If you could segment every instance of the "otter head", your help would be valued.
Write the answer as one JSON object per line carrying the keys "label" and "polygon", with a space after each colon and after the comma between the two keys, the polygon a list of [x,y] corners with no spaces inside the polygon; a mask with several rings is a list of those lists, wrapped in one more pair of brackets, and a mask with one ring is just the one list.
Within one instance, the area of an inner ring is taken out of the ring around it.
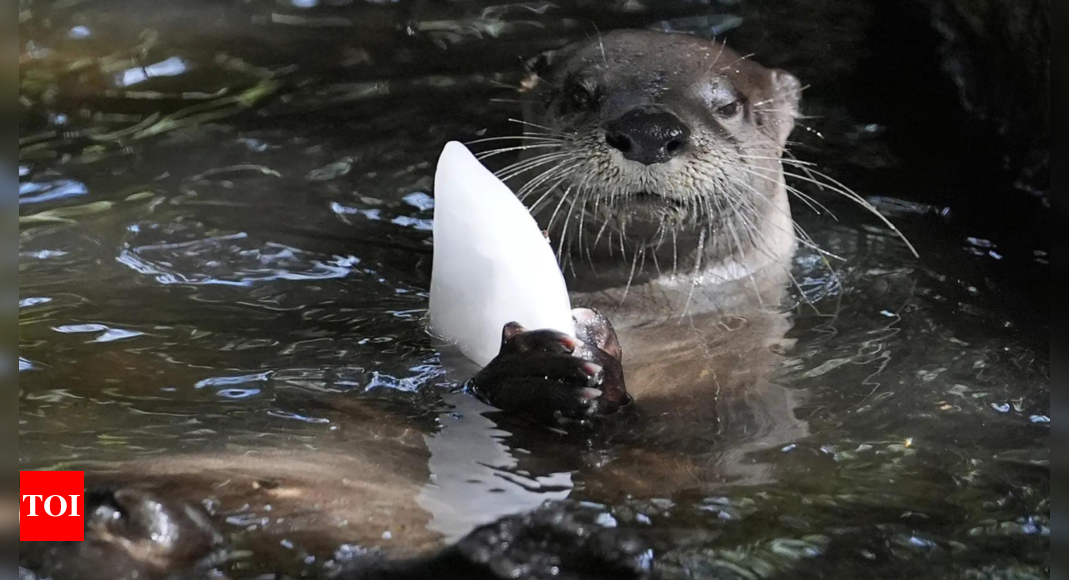
{"label": "otter head", "polygon": [[779,161],[799,110],[800,84],[793,76],[781,70],[770,70],[716,42],[686,35],[619,30],[558,52],[539,75],[536,95],[528,109],[527,159],[516,170],[526,169],[529,180],[519,193],[555,235],[571,238],[560,247],[582,248],[613,237],[634,247],[658,247],[666,240],[700,242],[706,252],[741,253],[754,247],[770,214],[788,212]]}

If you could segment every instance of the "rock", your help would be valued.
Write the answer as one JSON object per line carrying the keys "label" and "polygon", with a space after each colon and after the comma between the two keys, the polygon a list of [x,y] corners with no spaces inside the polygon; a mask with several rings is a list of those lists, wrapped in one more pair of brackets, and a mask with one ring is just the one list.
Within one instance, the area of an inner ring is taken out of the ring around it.
{"label": "rock", "polygon": [[944,68],[958,87],[963,106],[988,124],[996,134],[1006,157],[1008,169],[1019,175],[1019,186],[1034,192],[1049,208],[1050,171],[1049,145],[1050,139],[1050,0],[923,0],[932,12],[933,23],[943,40]]}

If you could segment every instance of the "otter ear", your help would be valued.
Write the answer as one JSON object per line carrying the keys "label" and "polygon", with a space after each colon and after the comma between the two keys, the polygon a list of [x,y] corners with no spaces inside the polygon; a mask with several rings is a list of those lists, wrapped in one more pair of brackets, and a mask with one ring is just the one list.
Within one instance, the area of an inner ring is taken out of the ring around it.
{"label": "otter ear", "polygon": [[554,49],[549,49],[525,60],[524,65],[526,73],[520,83],[520,92],[530,92],[536,90],[543,79],[548,79],[555,66],[567,60],[582,48],[583,42],[574,42]]}
{"label": "otter ear", "polygon": [[543,79],[547,76],[555,63],[560,61],[560,52],[569,51],[569,46],[564,48],[547,50],[525,60],[524,65],[526,73],[520,83],[519,90],[522,94],[536,90]]}
{"label": "otter ear", "polygon": [[548,57],[547,53],[541,53],[524,61],[524,67],[526,72],[519,84],[518,91],[522,93],[528,93],[537,89],[541,81],[543,75],[549,67],[547,61]]}
{"label": "otter ear", "polygon": [[800,81],[793,75],[783,70],[777,69],[770,72],[776,107],[776,111],[774,115],[777,120],[775,124],[777,131],[777,136],[781,146],[785,146],[788,137],[794,127],[795,120],[800,116],[800,107],[802,88]]}

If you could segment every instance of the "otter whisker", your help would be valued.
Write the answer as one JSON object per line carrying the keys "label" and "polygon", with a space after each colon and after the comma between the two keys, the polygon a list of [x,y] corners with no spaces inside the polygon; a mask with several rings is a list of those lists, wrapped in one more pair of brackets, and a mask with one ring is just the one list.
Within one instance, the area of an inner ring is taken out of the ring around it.
{"label": "otter whisker", "polygon": [[529,178],[527,184],[520,188],[524,192],[530,191],[534,186],[528,187],[529,184],[551,172],[554,174],[563,168],[568,167],[568,163],[567,156],[559,157],[556,156],[547,158],[538,161],[512,170],[506,174],[499,175],[500,180],[507,181],[520,175],[538,169],[542,170],[533,177]]}
{"label": "otter whisker", "polygon": [[641,254],[639,266],[639,271],[643,271],[645,267],[646,254],[649,249],[649,246],[643,245],[640,250]]}
{"label": "otter whisker", "polygon": [[519,85],[514,84],[510,84],[496,79],[489,79],[488,84],[493,87],[505,89],[520,92],[523,87]]}
{"label": "otter whisker", "polygon": [[506,181],[541,166],[557,162],[569,157],[568,153],[560,152],[555,152],[541,155],[524,162],[517,163],[509,166],[495,173],[499,179]]}
{"label": "otter whisker", "polygon": [[[580,209],[580,219],[577,231],[577,240],[579,255],[581,260],[585,257],[587,264],[596,277],[598,270],[594,260],[593,251],[593,245],[590,241],[586,226],[586,220],[587,216],[591,211],[589,207],[589,203],[585,191],[580,191],[577,195],[583,199],[583,203]],[[607,219],[605,223],[609,223]]]}
{"label": "otter whisker", "polygon": [[608,69],[609,63],[604,44],[604,38],[598,27],[596,23],[593,23],[594,27],[597,35],[598,35],[598,45],[600,50],[600,54],[602,58],[603,63]]}
{"label": "otter whisker", "polygon": [[[572,176],[575,170],[575,165],[560,166],[558,169],[547,171],[543,180],[534,187],[529,188],[522,193],[521,201],[529,197],[535,193],[537,189],[545,184],[545,189],[554,189]],[[570,188],[575,184],[570,184],[569,187]]]}
{"label": "otter whisker", "polygon": [[[517,196],[521,201],[525,201],[527,197],[535,191],[538,186],[555,178],[561,177],[566,179],[569,166],[560,164],[561,160],[558,159],[529,168],[521,173],[542,167],[541,171],[532,178],[527,181],[519,190],[515,192]],[[515,174],[509,178],[502,179],[507,181],[519,174]]]}
{"label": "otter whisker", "polygon": [[[567,174],[562,177],[562,179],[570,177],[576,172],[583,162],[576,161],[569,164],[568,165],[569,170]],[[578,195],[585,193],[585,185],[590,176],[588,172],[576,186],[577,194]]]}
{"label": "otter whisker", "polygon": [[796,122],[800,119],[805,120],[821,120],[825,117],[813,115],[804,115],[796,113],[793,109],[787,109],[766,107],[762,104],[774,102],[774,99],[769,99],[760,103],[756,103],[751,106],[755,109],[765,113],[780,113],[786,115],[790,115],[790,118]]}
{"label": "otter whisker", "polygon": [[[732,195],[729,194],[725,196],[725,200],[731,207],[733,214],[738,216],[742,220],[746,235],[750,242],[750,247],[764,254],[774,262],[776,255],[768,253],[767,247],[761,248],[762,244],[754,237],[760,235],[759,231],[747,217],[744,211],[740,211],[732,199]],[[759,304],[762,308],[765,306],[763,298],[753,270],[748,268],[748,278],[749,278]],[[744,253],[741,241],[738,234],[735,229],[733,220],[728,220],[727,223],[729,230],[734,238],[739,252],[736,262],[740,261]]]}
{"label": "otter whisker", "polygon": [[[668,216],[663,216],[654,235],[657,240],[654,245],[659,250],[663,245],[666,237],[668,222]],[[656,252],[654,252],[653,256],[656,261]]]}
{"label": "otter whisker", "polygon": [[537,206],[565,180],[571,177],[575,169],[579,166],[579,162],[557,157],[527,168],[523,172],[542,166],[551,165],[531,179],[516,192],[517,197],[522,202],[544,185],[548,183],[542,196],[532,207]]}
{"label": "otter whisker", "polygon": [[545,164],[554,162],[567,156],[562,152],[550,152],[537,155],[532,158],[513,163],[495,172],[495,174],[499,179],[506,180],[521,174],[534,168]]}
{"label": "otter whisker", "polygon": [[[759,213],[754,201],[743,195],[738,195],[737,199],[740,207],[745,211],[736,210],[736,214],[744,223],[747,229],[747,235],[753,248],[764,253],[766,257],[775,258],[775,252],[771,250],[765,242],[760,230],[756,225],[754,221]],[[769,207],[789,217],[789,213],[778,207],[773,203],[759,194],[750,184],[738,180],[734,185],[744,187],[754,193],[754,199],[761,200]],[[776,228],[785,233],[794,233],[787,232],[781,227],[773,222]],[[728,193],[728,198],[730,203],[732,194]],[[735,194],[741,193],[736,191]]]}
{"label": "otter whisker", "polygon": [[[584,201],[580,209],[580,219],[577,232],[580,260],[583,254],[585,222],[587,211],[589,187],[587,183],[591,176],[591,172],[586,172],[583,178],[578,184],[576,196]],[[588,247],[587,252],[587,256],[591,266],[593,268],[593,260],[590,248]]]}
{"label": "otter whisker", "polygon": [[[846,261],[844,258],[820,248],[813,238],[792,218],[793,231],[798,234],[801,243],[823,255],[842,261]],[[741,182],[736,184],[745,187],[754,194],[754,198],[762,201],[774,211],[786,216],[791,217],[789,212],[777,206],[758,192],[752,185]],[[785,233],[789,233],[781,227],[776,224],[776,229]],[[753,204],[753,202],[743,198],[745,203]],[[756,213],[756,206],[752,209]]]}
{"label": "otter whisker", "polygon": [[720,44],[719,51],[712,61],[710,65],[705,71],[705,75],[708,75],[712,70],[719,62],[723,54],[727,47],[727,42],[725,41]]}
{"label": "otter whisker", "polygon": [[[719,196],[712,196],[712,202],[716,205],[717,215],[724,216],[724,223],[728,229],[729,233],[734,239],[737,247],[731,251],[729,257],[731,260],[736,261],[736,252],[742,252],[742,243],[734,229],[733,223],[729,216],[725,213],[723,204]],[[709,219],[714,214],[707,206],[708,200],[702,197],[702,202],[706,205],[705,209],[706,215]],[[709,220],[711,228],[713,226],[711,218]]]}
{"label": "otter whisker", "polygon": [[767,254],[767,248],[763,247],[763,239],[760,239],[760,231],[746,213],[748,212],[757,213],[756,208],[751,201],[740,195],[737,197],[737,204],[733,192],[729,191],[726,195],[728,205],[732,208],[732,214],[742,222],[743,234],[749,243],[749,247],[763,253],[768,257],[772,257]]}
{"label": "otter whisker", "polygon": [[[823,258],[823,263],[835,279],[839,274],[827,259],[828,256],[845,261],[838,256],[822,249],[800,225],[792,219],[793,232],[797,234],[796,238],[801,244],[814,250]],[[791,270],[791,264],[787,263],[780,266],[806,303],[819,314],[819,309],[813,304],[808,295],[796,278]],[[789,216],[787,211],[777,206],[761,194],[750,184],[740,181],[736,185],[747,188],[754,194],[753,199],[760,200],[773,209]],[[740,201],[752,207],[755,214],[757,210],[752,201],[743,196],[739,196]],[[786,231],[777,224],[776,228],[781,231]]]}
{"label": "otter whisker", "polygon": [[658,251],[664,244],[667,227],[667,219],[663,217],[654,236],[658,238],[653,250],[650,254],[652,261],[659,277],[663,275],[658,256]]}
{"label": "otter whisker", "polygon": [[[633,282],[639,257],[640,249],[637,248],[634,255],[631,266],[627,282],[620,300],[620,304],[623,304],[628,295]],[[644,256],[645,248],[641,248],[641,252]]]}
{"label": "otter whisker", "polygon": [[858,194],[840,182],[829,176],[818,171],[813,171],[816,175],[831,182],[832,187],[815,179],[784,171],[784,175],[826,187],[830,191],[850,199],[882,221],[886,226],[898,236],[916,258],[920,257],[919,253],[913,245],[897,227],[873,205]]}
{"label": "otter whisker", "polygon": [[[799,189],[784,183],[785,190],[796,196],[817,215],[821,215],[826,212],[833,220],[838,221],[838,217],[826,206],[811,196],[805,193]],[[768,176],[760,172],[765,170],[756,166],[744,167],[740,165],[739,169],[755,177],[764,179],[776,185],[781,183],[780,179]]]}
{"label": "otter whisker", "polygon": [[555,159],[566,155],[566,151],[551,151],[549,152],[543,152],[528,158],[523,158],[496,171],[495,174],[499,176],[502,174],[514,171],[522,171],[521,168],[526,168],[529,164],[534,164],[540,161],[550,159]]}
{"label": "otter whisker", "polygon": [[738,158],[743,159],[751,160],[772,161],[778,163],[786,163],[790,164],[792,163],[801,166],[816,166],[815,163],[798,160],[791,160],[774,157],[746,155],[738,155]]}
{"label": "otter whisker", "polygon": [[[566,178],[562,177],[552,182],[543,193],[528,209],[532,215],[536,215],[538,211],[540,211],[541,204],[548,199],[550,199],[553,193],[557,191],[564,182]],[[570,190],[572,186],[570,184],[563,194],[567,194]]]}
{"label": "otter whisker", "polygon": [[564,163],[557,165],[551,167],[532,179],[519,190],[516,195],[522,201],[539,188],[542,184],[559,177],[563,179],[568,177],[575,167],[575,162],[571,163]]}
{"label": "otter whisker", "polygon": [[764,160],[777,162],[778,164],[793,167],[797,167],[811,177],[813,177],[811,169],[817,167],[817,164],[812,162],[803,161],[796,158],[789,151],[785,150],[783,154],[792,155],[792,158],[781,158],[750,156],[741,156],[741,158],[753,160]]}
{"label": "otter whisker", "polygon": [[[735,204],[731,192],[731,188],[725,188],[727,193],[724,197],[724,201],[729,207],[730,213],[726,215],[719,196],[712,196],[714,201],[718,208],[718,214],[727,216],[723,221],[735,245],[729,254],[730,260],[736,264],[741,263],[746,249],[735,225],[735,217],[745,220],[742,225],[747,228],[745,232],[750,240],[750,246],[756,246],[756,242],[752,238],[752,229],[746,224],[750,223]],[[764,306],[753,271],[749,271],[748,276],[753,284],[759,301]]]}
{"label": "otter whisker", "polygon": [[[558,189],[563,182],[563,180],[559,180],[550,187],[546,191],[537,201],[528,208],[530,213],[534,216],[542,202],[549,198],[554,191]],[[571,186],[568,187],[563,195],[567,195],[571,188]]]}
{"label": "otter whisker", "polygon": [[[798,223],[793,223],[793,229],[800,242],[805,246],[826,258],[831,258],[846,263],[847,259],[825,249],[819,246],[813,237]],[[830,263],[824,262],[830,267]]]}
{"label": "otter whisker", "polygon": [[[580,216],[578,225],[577,236],[578,249],[581,260],[583,256],[584,237],[584,229],[587,210],[587,202],[584,200],[583,204],[580,208]],[[593,260],[588,249],[587,255],[588,259],[591,263],[591,267]],[[576,197],[582,197],[582,190]]]}
{"label": "otter whisker", "polygon": [[697,286],[701,269],[702,258],[705,250],[705,229],[699,230],[699,238],[697,246],[697,253],[690,287],[684,307],[680,317],[680,323],[685,318],[689,310],[689,306],[692,300],[695,287]]}
{"label": "otter whisker", "polygon": [[804,192],[800,189],[784,183],[785,190],[799,199],[809,208],[818,215],[825,213],[835,221],[839,221],[838,216],[824,204],[817,200],[812,196]]}
{"label": "otter whisker", "polygon": [[[808,176],[814,180],[819,181],[812,168],[817,166],[814,164],[808,164],[796,158],[791,151],[786,151],[785,149],[784,154],[791,157],[788,159],[783,159],[783,163],[790,167],[798,167]],[[818,184],[818,188],[823,192],[824,186]]]}
{"label": "otter whisker", "polygon": [[[565,240],[568,238],[568,227],[572,216],[574,212],[575,205],[579,198],[579,195],[574,195],[566,215],[564,223],[561,229],[561,238],[558,245],[558,252],[557,250],[558,262],[562,259]],[[568,198],[567,192],[561,198]]]}
{"label": "otter whisker", "polygon": [[516,151],[521,151],[542,148],[552,148],[559,149],[560,145],[553,143],[547,143],[545,144],[532,144],[519,146],[505,147],[486,151],[476,154],[476,157],[481,160],[485,159],[505,153]]}
{"label": "otter whisker", "polygon": [[747,60],[751,58],[756,55],[753,52],[748,54],[744,55],[739,58],[735,61],[730,64],[724,66],[719,69],[719,72],[723,73],[724,71],[733,67],[742,62]]}
{"label": "otter whisker", "polygon": [[[810,299],[808,295],[793,273],[791,262],[777,265],[787,276],[802,298],[818,315],[820,311],[817,307]],[[802,241],[803,244],[815,249],[818,253],[822,254],[826,253],[814,243],[807,241]],[[832,276],[838,278],[838,273],[825,258],[823,262],[828,268]],[[805,231],[795,222],[794,227],[798,232],[801,237],[811,239]],[[774,260],[772,263],[777,264]]]}
{"label": "otter whisker", "polygon": [[[610,220],[605,220],[596,235],[593,244],[594,247],[596,247],[602,236],[610,224]],[[611,253],[611,231],[610,233],[610,242],[609,240],[610,251]]]}
{"label": "otter whisker", "polygon": [[674,278],[678,273],[678,233],[674,228],[671,233],[672,237],[672,259],[673,257],[672,274]]}
{"label": "otter whisker", "polygon": [[567,196],[562,195],[560,200],[557,205],[548,222],[546,227],[547,231],[552,231],[556,218],[559,212],[562,208],[564,203],[567,199]]}
{"label": "otter whisker", "polygon": [[517,123],[523,125],[545,130],[545,131],[554,132],[554,129],[543,125],[540,125],[526,121],[513,118],[509,118],[508,121],[510,122]]}
{"label": "otter whisker", "polygon": [[498,136],[482,138],[465,142],[466,145],[472,145],[500,141],[531,141],[542,142],[565,143],[565,139],[558,137],[545,136],[530,134],[524,134],[520,135]]}

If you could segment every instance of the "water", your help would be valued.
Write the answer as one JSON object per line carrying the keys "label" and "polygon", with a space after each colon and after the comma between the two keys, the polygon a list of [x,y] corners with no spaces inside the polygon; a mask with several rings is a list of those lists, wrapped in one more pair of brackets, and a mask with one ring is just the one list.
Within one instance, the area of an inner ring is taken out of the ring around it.
{"label": "water", "polygon": [[[270,451],[348,456],[382,452],[373,467],[396,478],[418,515],[409,537],[383,522],[381,541],[361,540],[360,521],[341,528],[350,551],[362,546],[425,548],[464,535],[472,525],[564,496],[595,507],[600,525],[634,529],[655,546],[656,562],[672,578],[830,577],[891,574],[903,577],[1040,578],[1049,576],[1050,490],[1049,324],[1045,313],[1048,254],[1027,235],[1015,243],[989,218],[964,219],[970,188],[997,187],[974,157],[933,146],[903,150],[902,141],[927,139],[911,116],[869,115],[880,103],[858,104],[861,92],[832,82],[865,64],[841,47],[861,46],[871,10],[814,8],[822,18],[838,22],[820,43],[800,15],[741,3],[713,9],[699,4],[620,2],[610,11],[586,6],[331,2],[184,4],[161,9],[154,3],[72,2],[48,7],[22,2],[24,52],[37,59],[23,67],[19,176],[19,469],[70,467],[102,470],[132,460]],[[745,433],[711,454],[761,477],[731,477],[711,486],[627,494],[598,482],[631,447],[563,439],[498,418],[474,400],[449,392],[457,377],[447,375],[423,323],[429,285],[432,164],[445,140],[518,133],[514,96],[503,86],[519,82],[522,56],[590,34],[592,17],[600,29],[658,23],[661,28],[728,29],[766,63],[787,67],[812,83],[805,110],[816,116],[797,150],[876,202],[922,252],[919,261],[864,213],[824,196],[840,221],[799,211],[801,222],[824,248],[847,259],[832,274],[811,251],[799,254],[788,347],[772,382],[793,401],[789,421],[802,423],[804,434],[770,448],[750,447]],[[316,570],[340,546],[301,546],[296,534],[262,556],[280,568]],[[235,542],[254,545],[251,508],[227,521]],[[254,577],[259,571],[246,555],[227,564],[232,578]],[[390,463],[397,442],[415,459]]]}

